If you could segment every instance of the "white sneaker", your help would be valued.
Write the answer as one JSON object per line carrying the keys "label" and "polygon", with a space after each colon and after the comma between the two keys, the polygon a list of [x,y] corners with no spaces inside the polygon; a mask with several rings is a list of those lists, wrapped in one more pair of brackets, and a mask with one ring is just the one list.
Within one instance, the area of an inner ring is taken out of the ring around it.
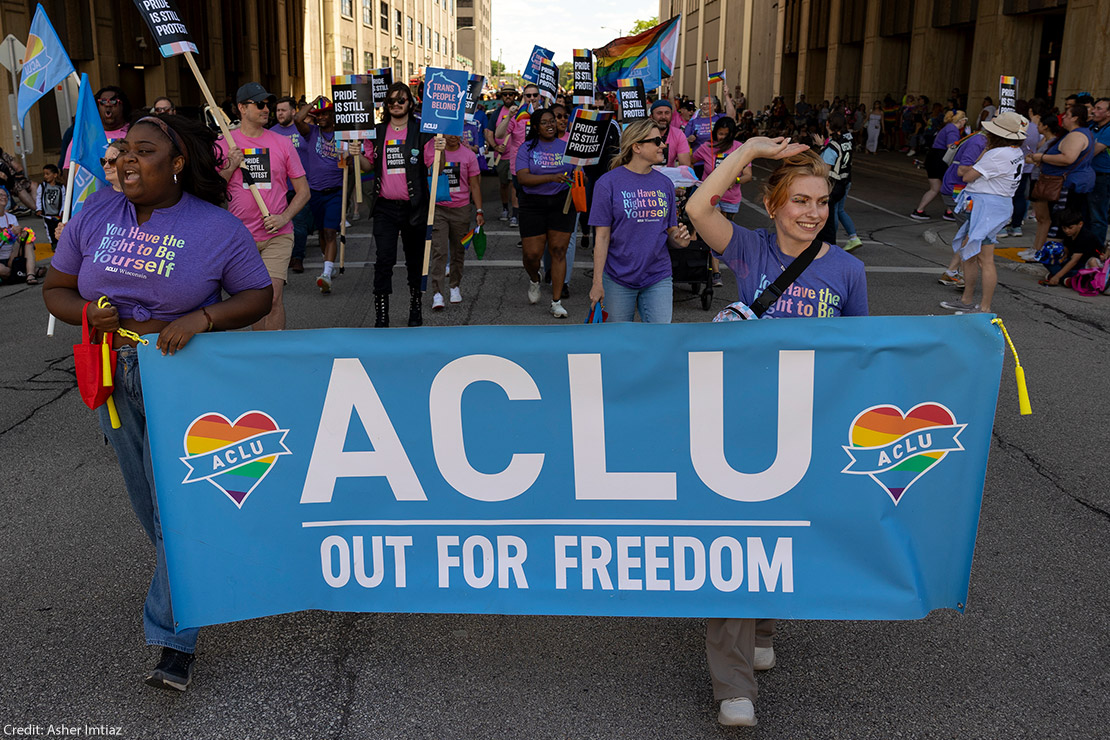
{"label": "white sneaker", "polygon": [[516,228],[519,226],[519,222],[517,217],[515,216],[514,216],[510,218],[510,227]]}
{"label": "white sneaker", "polygon": [[727,726],[756,726],[757,722],[752,701],[748,698],[743,697],[723,700],[720,705],[718,723]]}
{"label": "white sneaker", "polygon": [[527,294],[528,300],[530,304],[535,304],[539,301],[541,293],[541,283],[538,281],[534,282],[530,282]]}
{"label": "white sneaker", "polygon": [[325,273],[320,275],[317,279],[316,283],[322,294],[329,294],[331,290],[332,284],[331,276]]}
{"label": "white sneaker", "polygon": [[754,670],[761,671],[769,670],[775,666],[776,659],[773,646],[764,648],[756,645],[754,654],[753,665]]}
{"label": "white sneaker", "polygon": [[552,315],[556,318],[566,318],[568,314],[567,310],[562,306],[561,301],[552,301],[550,309]]}
{"label": "white sneaker", "polygon": [[503,209],[499,218],[500,221],[507,221],[509,218],[509,212],[508,208],[503,208]]}
{"label": "white sneaker", "polygon": [[443,310],[445,307],[445,303],[442,294],[437,292],[433,295],[432,310]]}
{"label": "white sneaker", "polygon": [[461,303],[463,299],[462,298],[461,291],[459,287],[452,287],[450,290],[450,303],[454,304]]}

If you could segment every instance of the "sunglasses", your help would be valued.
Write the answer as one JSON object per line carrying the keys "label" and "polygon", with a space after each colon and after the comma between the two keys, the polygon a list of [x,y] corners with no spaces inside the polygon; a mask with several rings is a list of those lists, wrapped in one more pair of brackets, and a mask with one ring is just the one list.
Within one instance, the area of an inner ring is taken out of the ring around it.
{"label": "sunglasses", "polygon": [[166,114],[170,113],[172,109],[168,107],[155,107],[153,110],[154,113],[159,114]]}
{"label": "sunglasses", "polygon": [[105,99],[107,98],[102,98],[97,101],[100,105],[107,107],[113,107],[120,104],[121,100],[117,98]]}
{"label": "sunglasses", "polygon": [[399,97],[392,98],[388,98],[386,102],[390,105],[404,105],[409,102],[407,98]]}
{"label": "sunglasses", "polygon": [[642,144],[646,143],[649,144],[653,144],[656,146],[661,146],[665,143],[665,139],[659,135],[655,137],[646,139],[635,142]]}
{"label": "sunglasses", "polygon": [[564,114],[555,114],[555,118],[560,120],[564,120],[568,117]]}
{"label": "sunglasses", "polygon": [[539,93],[534,93],[530,94],[526,93],[522,96],[525,98],[537,98],[539,97]]}
{"label": "sunglasses", "polygon": [[259,110],[267,109],[270,104],[268,100],[257,101],[249,100],[243,104],[252,104]]}
{"label": "sunglasses", "polygon": [[114,167],[118,156],[110,159],[104,158],[100,158],[100,162],[102,167]]}

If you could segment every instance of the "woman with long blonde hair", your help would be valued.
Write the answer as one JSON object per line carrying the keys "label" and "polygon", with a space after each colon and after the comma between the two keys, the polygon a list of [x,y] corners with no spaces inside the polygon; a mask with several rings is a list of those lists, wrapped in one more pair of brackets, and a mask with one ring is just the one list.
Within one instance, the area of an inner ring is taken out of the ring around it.
{"label": "woman with long blonde hair", "polygon": [[588,223],[595,228],[594,275],[590,296],[591,307],[604,300],[611,321],[632,321],[638,309],[643,323],[670,323],[673,309],[671,265],[667,247],[684,248],[691,242],[688,230],[677,222],[674,186],[670,179],[652,168],[663,162],[663,139],[653,119],[643,119],[629,125],[623,132],[620,153],[610,162],[610,171],[597,180]]}

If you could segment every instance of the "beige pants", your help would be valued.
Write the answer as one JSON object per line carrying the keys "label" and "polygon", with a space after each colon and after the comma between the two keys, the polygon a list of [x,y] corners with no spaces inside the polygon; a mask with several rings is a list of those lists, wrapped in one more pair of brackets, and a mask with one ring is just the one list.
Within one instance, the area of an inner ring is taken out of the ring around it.
{"label": "beige pants", "polygon": [[775,630],[775,619],[710,618],[707,623],[706,640],[707,660],[716,701],[744,696],[755,702],[758,692],[754,669],[754,657],[755,647],[771,647]]}
{"label": "beige pants", "polygon": [[[434,218],[429,276],[431,292],[447,296],[447,287],[456,288],[460,286],[464,267],[465,249],[461,242],[470,229],[473,216],[473,206],[468,205],[453,208],[443,205],[437,205]],[[450,263],[450,274],[446,276],[446,268],[449,257]]]}

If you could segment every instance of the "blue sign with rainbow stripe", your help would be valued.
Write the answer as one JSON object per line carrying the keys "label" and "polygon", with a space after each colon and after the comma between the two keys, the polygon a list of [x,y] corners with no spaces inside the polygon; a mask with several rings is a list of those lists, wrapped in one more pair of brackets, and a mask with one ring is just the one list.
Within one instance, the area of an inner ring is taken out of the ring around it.
{"label": "blue sign with rainbow stripe", "polygon": [[987,315],[950,317],[875,317],[673,325],[463,326],[382,331],[353,329],[199,335],[174,356],[163,356],[153,345],[139,348],[148,426],[176,622],[183,628],[307,609],[346,611],[862,619],[914,619],[938,608],[965,608],[1002,362],[1004,342]]}

